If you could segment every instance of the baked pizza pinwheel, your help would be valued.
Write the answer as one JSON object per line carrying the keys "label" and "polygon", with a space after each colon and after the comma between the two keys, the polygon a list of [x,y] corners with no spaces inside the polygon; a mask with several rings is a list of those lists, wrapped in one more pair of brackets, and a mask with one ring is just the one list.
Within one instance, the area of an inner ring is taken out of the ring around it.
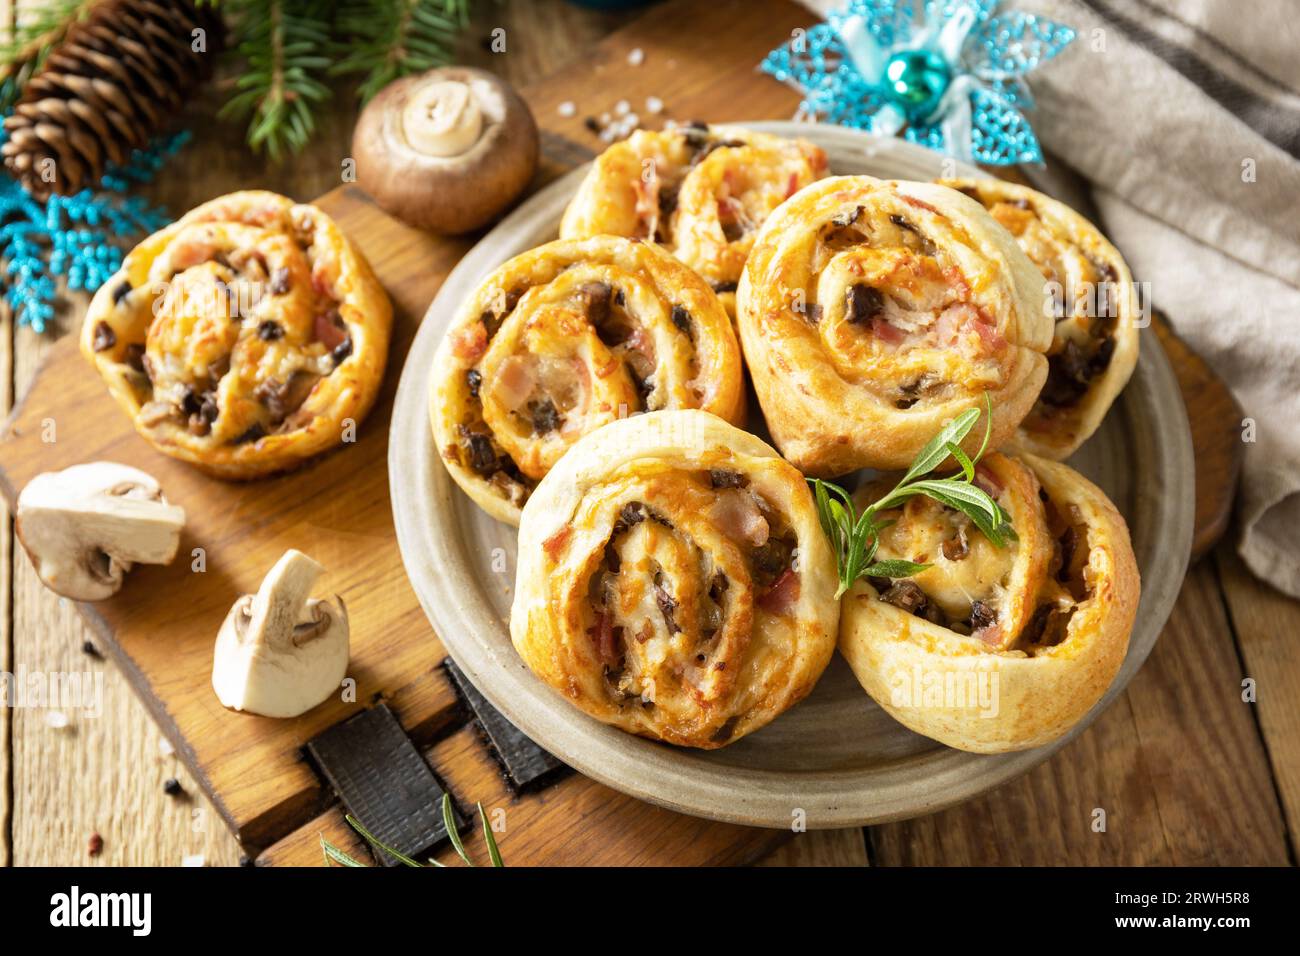
{"label": "baked pizza pinwheel", "polygon": [[[945,422],[988,396],[992,409],[992,448],[1006,442],[1033,404],[1046,376],[1053,321],[1043,308],[1043,277],[1009,234],[974,200],[944,186],[857,176],[826,179],[806,188],[776,210],[764,225],[751,252],[738,292],[738,327],[745,356],[763,412],[778,449],[806,474],[832,476],[865,467],[904,468]],[[970,435],[965,449],[973,455],[981,436]]]}
{"label": "baked pizza pinwheel", "polygon": [[598,157],[565,212],[560,229],[563,239],[608,234],[639,238],[660,243],[707,280],[733,315],[736,286],[759,227],[776,207],[800,189],[825,175],[828,161],[821,148],[802,140],[789,140],[736,127],[693,123],[657,132],[639,130],[626,140],[612,145]]}
{"label": "baked pizza pinwheel", "polygon": [[543,480],[525,506],[520,531],[518,572],[510,625],[513,644],[534,673],[586,714],[627,731],[682,746],[718,749],[766,724],[810,692],[833,653],[840,608],[835,596],[836,567],[803,476],[764,442],[704,411],[654,412],[612,424],[582,439]]}
{"label": "baked pizza pinwheel", "polygon": [[439,454],[454,479],[475,502],[496,519],[518,525],[521,508],[538,483],[578,439],[605,424],[645,411],[698,407],[737,423],[744,415],[743,373],[739,348],[728,315],[703,280],[662,249],[645,242],[609,236],[551,242],[510,259],[487,277],[454,317],[434,359],[429,415]]}
{"label": "baked pizza pinwheel", "polygon": [[90,302],[80,346],[138,430],[156,449],[224,479],[250,479],[290,469],[345,440],[373,405],[384,373],[392,316],[390,301],[363,257],[324,212],[267,191],[237,192],[205,203],[139,244]]}
{"label": "baked pizza pinwheel", "polygon": [[1015,238],[1049,283],[1047,291],[1055,321],[1054,339],[1048,353],[1048,375],[1037,402],[1022,422],[1016,444],[1027,451],[1057,460],[1068,458],[1096,429],[1133,372],[1139,352],[1139,302],[1129,268],[1114,246],[1086,219],[1062,203],[1025,186],[994,179],[940,181],[978,200]]}
{"label": "baked pizza pinwheel", "polygon": [[909,728],[955,748],[977,752],[1001,752],[1043,745],[1063,735],[1097,703],[1113,680],[1125,656],[1141,587],[1126,523],[1103,492],[1068,466],[1027,454],[1018,459],[994,453],[978,464],[976,481],[1009,515],[1017,538],[998,549],[963,514],[927,498],[913,497],[899,510],[879,514],[895,522],[881,533],[877,559],[901,559],[931,565],[907,579],[862,579],[845,595],[839,646],[862,685],[879,705]]}

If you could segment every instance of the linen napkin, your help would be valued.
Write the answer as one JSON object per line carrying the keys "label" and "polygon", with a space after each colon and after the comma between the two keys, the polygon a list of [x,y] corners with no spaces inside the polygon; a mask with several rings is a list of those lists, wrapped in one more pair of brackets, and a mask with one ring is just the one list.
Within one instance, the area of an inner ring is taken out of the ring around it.
{"label": "linen napkin", "polygon": [[[1099,226],[1123,253],[1137,280],[1147,282],[1153,304],[1167,314],[1179,334],[1225,379],[1245,411],[1242,432],[1245,450],[1239,505],[1241,557],[1257,576],[1300,598],[1300,55],[1300,19],[1294,0],[1009,0],[1002,6],[1036,13],[1076,28],[1077,38],[1067,49],[1029,76],[1038,107],[1028,115],[1052,166],[1065,163],[1090,183]],[[804,0],[821,15],[838,5],[830,0]]]}

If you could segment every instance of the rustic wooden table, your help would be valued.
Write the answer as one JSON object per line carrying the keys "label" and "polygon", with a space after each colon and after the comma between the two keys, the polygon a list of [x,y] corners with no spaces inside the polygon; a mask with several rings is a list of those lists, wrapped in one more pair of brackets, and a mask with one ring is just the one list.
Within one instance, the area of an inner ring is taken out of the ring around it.
{"label": "rustic wooden table", "polygon": [[[1158,646],[1125,694],[1078,740],[1028,775],[975,801],[930,817],[867,829],[801,834],[765,861],[773,865],[864,864],[1286,864],[1295,861],[1300,802],[1300,655],[1288,648],[1300,626],[1300,606],[1250,577],[1227,543],[1191,568],[1177,606]],[[43,710],[0,709],[0,860],[13,865],[177,865],[199,855],[207,865],[234,865],[241,851],[174,756],[120,673],[81,649],[89,637],[73,607],[42,588],[14,540],[8,514],[0,515],[0,672],[99,671],[104,677],[103,713],[93,719],[72,715],[69,727],[56,730]],[[339,96],[308,152],[275,168],[245,150],[240,129],[210,122],[231,81],[228,71],[190,112],[195,141],[168,165],[149,195],[176,212],[233,189],[260,187],[308,200],[338,185],[341,158],[347,156],[355,111],[348,97]],[[482,4],[462,46],[461,61],[487,65],[521,85],[580,58],[587,47],[615,29],[636,30],[636,12],[604,15],[557,0]],[[15,326],[7,311],[0,319],[0,414],[24,393],[52,339]],[[510,37],[507,54],[489,55],[482,40],[497,26]],[[170,777],[180,778],[186,793],[168,797],[162,785]],[[103,852],[92,859],[86,846],[95,832],[103,837]],[[1242,682],[1254,679],[1257,701],[1243,702]],[[59,331],[71,329],[78,313],[74,302]],[[1104,833],[1095,831],[1096,809],[1106,810]],[[10,3],[0,4],[0,23],[9,23]]]}

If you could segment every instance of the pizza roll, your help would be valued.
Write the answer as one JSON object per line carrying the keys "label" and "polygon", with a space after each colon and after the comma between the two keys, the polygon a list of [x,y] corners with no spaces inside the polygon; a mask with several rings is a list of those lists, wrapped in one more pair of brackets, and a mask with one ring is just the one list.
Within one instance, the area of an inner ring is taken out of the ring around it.
{"label": "pizza roll", "polygon": [[[992,448],[1009,439],[1032,405],[1045,378],[1053,322],[1043,308],[1043,278],[1010,236],[975,200],[942,186],[858,176],[826,179],[803,190],[768,218],[751,252],[738,293],[738,326],[748,368],[775,444],[801,471],[830,477],[863,468],[904,468],[943,424],[988,396],[992,407]],[[966,450],[974,454],[982,435],[968,435]]]}
{"label": "pizza roll", "polygon": [[979,463],[976,480],[1009,515],[1018,539],[998,549],[964,515],[927,498],[910,498],[902,509],[880,515],[896,522],[882,532],[876,559],[900,558],[931,565],[908,579],[862,579],[845,595],[839,647],[862,685],[880,706],[909,728],[958,749],[989,753],[1023,749],[1048,743],[1064,734],[1098,702],[1116,675],[1125,656],[1140,593],[1139,575],[1125,522],[1101,490],[1067,466],[1027,454],[1019,459],[993,454]]}
{"label": "pizza roll", "polygon": [[839,610],[836,567],[803,476],[761,440],[701,410],[655,412],[612,424],[582,439],[543,480],[525,506],[520,531],[518,572],[510,625],[514,646],[533,672],[586,714],[623,730],[679,745],[713,750],[765,725],[810,692],[833,653]]}
{"label": "pizza roll", "polygon": [[82,331],[81,347],[139,431],[156,449],[225,479],[250,479],[290,469],[343,441],[365,416],[376,398],[385,368],[392,317],[390,301],[363,257],[323,211],[267,191],[237,192],[205,203],[139,244],[92,299]]}
{"label": "pizza roll", "polygon": [[440,456],[454,479],[477,504],[498,520],[518,525],[521,509],[536,485],[578,439],[603,425],[647,410],[701,408],[737,423],[744,415],[743,375],[739,347],[727,315],[704,281],[662,249],[648,243],[608,236],[551,242],[513,258],[489,275],[454,317],[434,359],[429,416]]}
{"label": "pizza roll", "polygon": [[1116,249],[1091,223],[1064,204],[1027,187],[993,179],[941,181],[975,198],[1011,233],[1048,282],[1048,296],[1055,319],[1054,339],[1048,353],[1048,378],[1035,404],[1022,423],[1016,441],[1019,448],[1060,461],[1068,457],[1095,431],[1134,370],[1139,350],[1140,306],[1130,270]]}
{"label": "pizza roll", "polygon": [[734,316],[736,287],[759,227],[776,207],[800,189],[825,175],[828,163],[822,149],[804,140],[789,140],[736,127],[694,123],[657,132],[639,130],[626,140],[612,145],[598,157],[565,212],[560,229],[563,239],[608,234],[639,238],[660,243],[707,280]]}

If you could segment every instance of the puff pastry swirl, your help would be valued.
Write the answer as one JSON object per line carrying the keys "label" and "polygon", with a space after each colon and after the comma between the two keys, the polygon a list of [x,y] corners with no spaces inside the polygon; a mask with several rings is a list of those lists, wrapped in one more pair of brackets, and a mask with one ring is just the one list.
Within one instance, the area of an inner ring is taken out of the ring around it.
{"label": "puff pastry swirl", "polygon": [[[1043,278],[1009,234],[974,200],[944,186],[855,176],[826,179],[806,188],[783,205],[765,222],[749,258],[738,292],[738,329],[758,398],[778,449],[803,472],[828,477],[865,467],[904,468],[943,423],[990,395],[993,448],[1007,440],[1032,405],[1045,378],[1053,322],[1043,308]],[[970,435],[967,450],[973,453],[982,436]]]}
{"label": "puff pastry swirl", "polygon": [[375,400],[384,373],[392,316],[390,301],[363,257],[324,212],[270,192],[252,191],[231,194],[205,203],[139,244],[92,300],[82,329],[81,346],[141,435],[158,450],[226,479],[249,479],[289,469],[341,442],[362,420]]}
{"label": "puff pastry swirl", "polygon": [[1055,321],[1054,339],[1048,353],[1048,375],[1037,401],[1022,423],[1016,441],[1019,448],[1060,461],[1068,457],[1092,435],[1133,372],[1139,353],[1140,304],[1129,268],[1115,247],[1085,218],[1062,203],[1025,186],[993,179],[940,181],[978,200],[1013,236],[1048,281]]}
{"label": "puff pastry swirl", "polygon": [[521,254],[495,270],[460,308],[435,356],[429,411],[437,448],[451,475],[472,499],[496,519],[518,525],[520,510],[536,485],[578,439],[601,426],[639,412],[675,408],[701,408],[738,423],[744,414],[743,374],[739,347],[727,315],[704,281],[662,249],[642,241],[597,236],[586,240],[558,240]]}
{"label": "puff pastry swirl", "polygon": [[1020,459],[994,454],[979,463],[977,481],[1008,512],[1019,539],[998,550],[959,513],[927,498],[911,498],[882,535],[878,558],[912,559],[932,566],[906,580],[861,580],[845,596],[839,646],[860,682],[877,703],[907,727],[956,748],[977,752],[1003,752],[1046,744],[1064,734],[1093,707],[1111,683],[1124,659],[1140,593],[1139,575],[1124,520],[1099,488],[1065,465],[1026,454]]}
{"label": "puff pastry swirl", "polygon": [[832,655],[840,607],[835,598],[836,569],[803,476],[760,439],[700,410],[655,412],[615,423],[582,439],[543,480],[524,509],[520,531],[518,575],[510,625],[513,644],[534,673],[588,715],[626,731],[680,745],[713,750],[766,724],[809,693]]}
{"label": "puff pastry swirl", "polygon": [[827,159],[821,148],[803,140],[789,140],[736,127],[692,123],[659,132],[639,130],[626,140],[610,146],[596,160],[564,214],[560,232],[562,239],[607,234],[641,238],[662,244],[709,282],[733,316],[736,286],[759,227],[778,205],[798,190],[827,174]]}

